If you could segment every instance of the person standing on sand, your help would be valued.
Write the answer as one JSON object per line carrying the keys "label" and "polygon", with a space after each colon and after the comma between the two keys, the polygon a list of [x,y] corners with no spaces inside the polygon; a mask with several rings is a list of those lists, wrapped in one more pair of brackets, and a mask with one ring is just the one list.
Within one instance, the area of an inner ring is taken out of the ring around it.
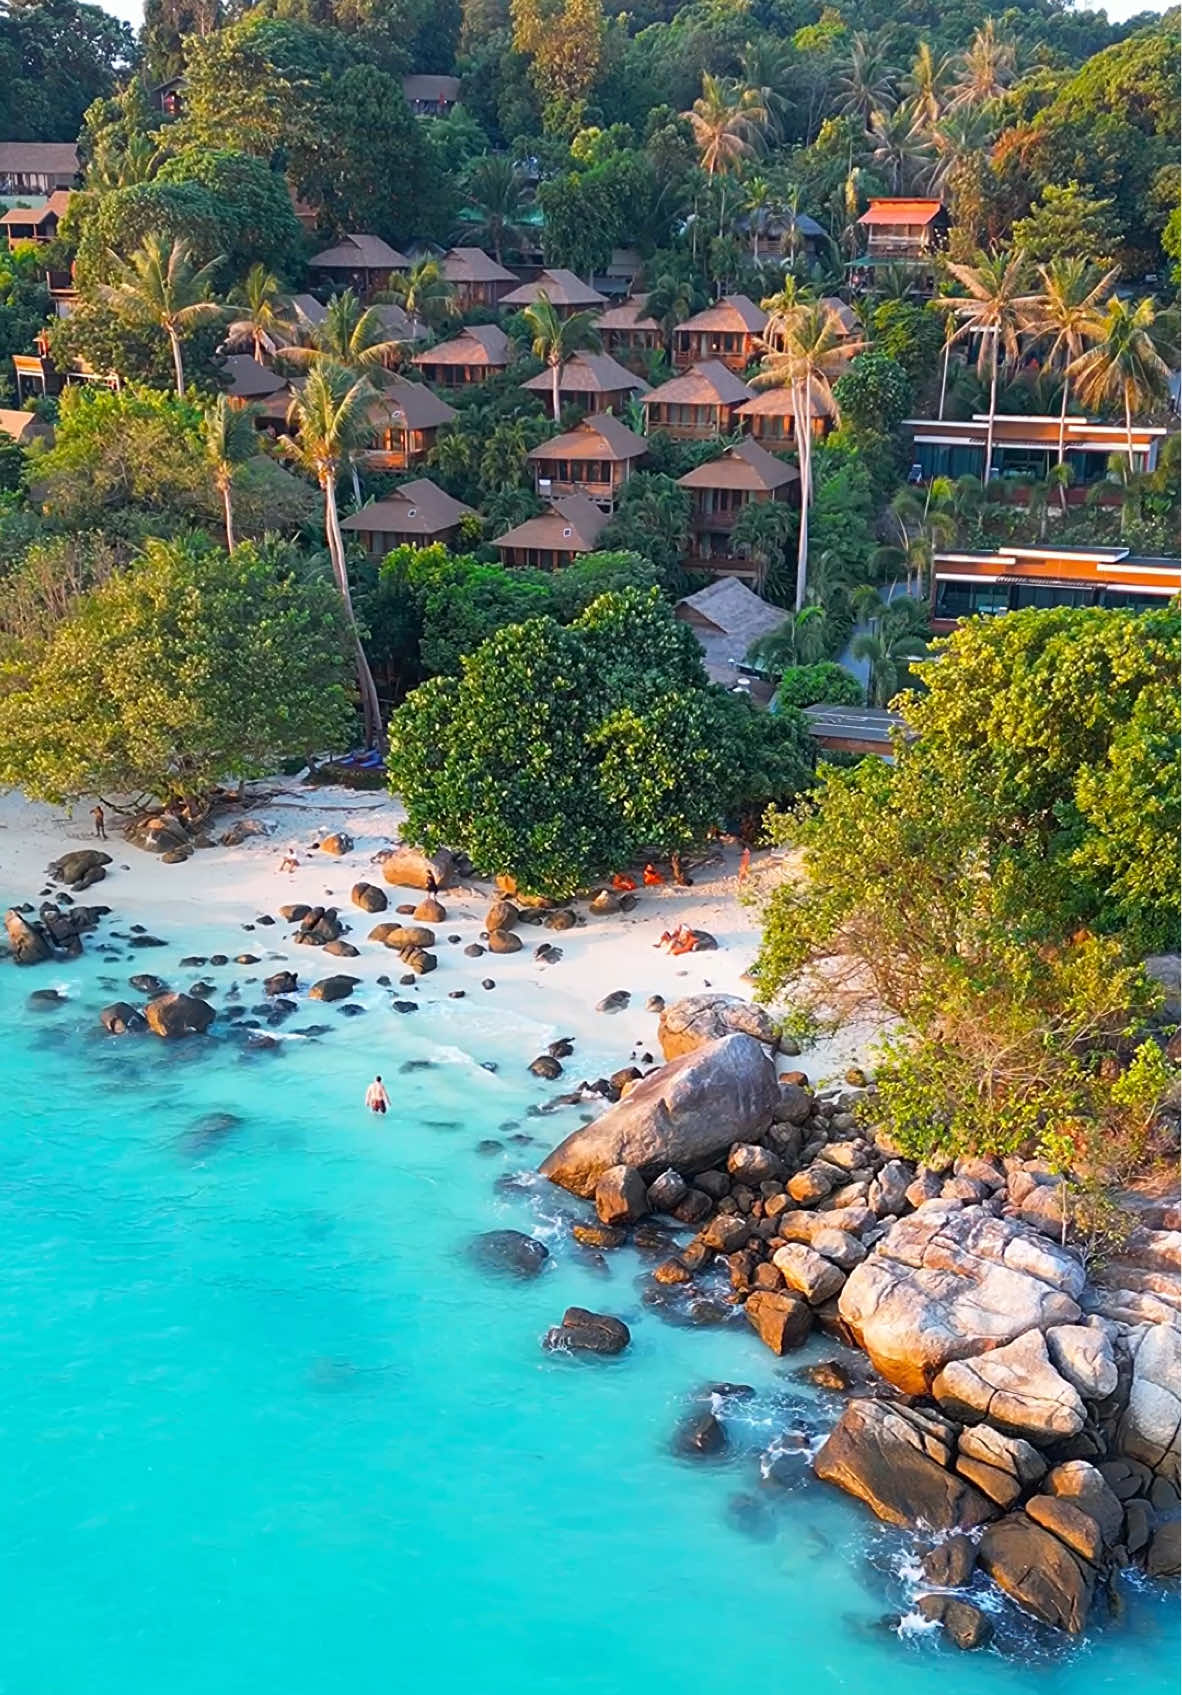
{"label": "person standing on sand", "polygon": [[738,869],[738,883],[741,887],[747,882],[750,870],[751,852],[750,847],[745,845],[742,850],[740,857]]}
{"label": "person standing on sand", "polygon": [[381,1078],[380,1073],[369,1086],[365,1095],[365,1104],[372,1112],[384,1115],[388,1111],[389,1101],[388,1096]]}
{"label": "person standing on sand", "polygon": [[105,816],[104,809],[101,804],[96,804],[91,813],[94,824],[96,838],[106,841]]}

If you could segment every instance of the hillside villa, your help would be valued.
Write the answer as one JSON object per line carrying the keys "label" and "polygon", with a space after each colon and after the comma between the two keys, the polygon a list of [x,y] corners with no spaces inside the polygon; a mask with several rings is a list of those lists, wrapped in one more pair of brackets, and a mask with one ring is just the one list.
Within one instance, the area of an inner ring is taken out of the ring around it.
{"label": "hillside villa", "polygon": [[480,384],[507,369],[510,361],[509,337],[498,325],[469,325],[452,338],[413,356],[411,363],[421,372],[425,381],[440,386],[459,388]]}
{"label": "hillside villa", "polygon": [[[679,600],[675,607],[675,617],[693,630],[701,648],[707,673],[711,681],[732,689],[739,682],[747,652],[753,643],[780,627],[788,615],[783,608],[770,605],[734,576],[718,578],[696,592]],[[766,685],[758,693],[769,697],[773,690]]]}
{"label": "hillside villa", "polygon": [[[580,352],[571,356],[559,369],[559,403],[561,407],[575,407],[589,413],[622,410],[629,400],[648,393],[650,384],[606,353]],[[552,371],[548,368],[521,384],[522,388],[548,401],[553,391]]]}
{"label": "hillside villa", "polygon": [[370,405],[368,416],[374,432],[374,444],[362,456],[363,463],[373,470],[407,469],[422,462],[434,446],[440,428],[454,422],[457,416],[456,411],[424,384],[393,376],[386,379]]}
{"label": "hillside villa", "polygon": [[601,533],[609,520],[609,515],[582,494],[573,494],[554,499],[546,512],[511,529],[494,540],[503,564],[554,570],[567,566],[577,555],[594,551]]}
{"label": "hillside villa", "polygon": [[453,288],[456,308],[465,314],[476,309],[497,309],[505,294],[519,284],[517,277],[480,248],[472,246],[456,246],[445,253],[439,263],[442,275]]}
{"label": "hillside villa", "polygon": [[741,372],[758,359],[762,351],[762,336],[767,323],[767,314],[744,294],[727,296],[681,323],[672,331],[673,364],[676,369],[685,369],[705,361],[718,361],[734,372]]}
{"label": "hillside villa", "polygon": [[76,186],[79,177],[80,163],[77,146],[73,143],[21,141],[0,141],[0,195],[48,199],[56,190],[68,190]]}
{"label": "hillside villa", "polygon": [[[774,453],[794,447],[796,440],[795,400],[790,386],[758,389],[751,400],[741,403],[736,412],[737,419],[748,428],[752,437]],[[835,410],[832,400],[826,395],[813,393],[811,428],[814,439],[824,436],[833,425]]]}
{"label": "hillside villa", "polygon": [[43,204],[33,208],[15,207],[7,211],[0,220],[6,235],[9,249],[13,249],[19,242],[48,243],[56,237],[59,223],[69,204],[70,190],[55,190]]}
{"label": "hillside villa", "polygon": [[992,616],[1010,611],[1057,606],[1097,606],[1138,610],[1165,606],[1182,591],[1182,560],[1176,557],[1139,556],[1124,546],[1085,548],[1049,545],[1000,547],[995,552],[953,551],[936,553],[933,558],[931,600],[933,630],[947,633],[961,619],[977,615]]}
{"label": "hillside villa", "polygon": [[753,398],[754,391],[722,363],[711,360],[698,365],[651,390],[643,399],[647,434],[659,429],[678,439],[707,439],[714,436],[732,434],[736,429],[738,407]]}
{"label": "hillside villa", "polygon": [[344,234],[335,244],[312,257],[308,262],[308,269],[336,291],[351,288],[364,298],[388,287],[394,272],[407,272],[412,268],[409,259],[377,236],[366,234]]}
{"label": "hillside villa", "polygon": [[608,304],[604,296],[583,282],[571,271],[561,268],[543,269],[539,275],[504,294],[501,299],[501,307],[514,311],[536,304],[543,295],[547,298],[558,316],[565,318],[586,310],[596,310]]}
{"label": "hillside villa", "polygon": [[409,74],[402,77],[402,91],[415,116],[430,117],[447,116],[460,98],[460,79],[452,75],[420,74]]}
{"label": "hillside villa", "polygon": [[535,446],[528,454],[539,496],[543,499],[577,493],[611,510],[635,466],[647,453],[647,442],[608,412],[584,418],[574,429]]}
{"label": "hillside villa", "polygon": [[616,306],[609,307],[596,321],[596,328],[604,351],[633,369],[643,370],[646,366],[646,355],[659,352],[664,344],[664,336],[659,324],[647,314],[647,294],[637,294]]}
{"label": "hillside villa", "polygon": [[429,479],[421,478],[402,484],[389,496],[365,506],[342,521],[342,531],[357,535],[368,556],[378,562],[394,548],[402,545],[425,546],[437,543],[452,545],[457,538],[461,521],[465,516],[475,516],[471,508],[455,499]]}
{"label": "hillside villa", "polygon": [[758,586],[765,572],[761,562],[735,555],[731,532],[740,513],[751,503],[784,502],[795,497],[795,487],[799,482],[798,470],[770,453],[757,442],[748,438],[677,479],[680,486],[690,491],[692,498],[692,554],[686,565],[692,568],[743,576]]}

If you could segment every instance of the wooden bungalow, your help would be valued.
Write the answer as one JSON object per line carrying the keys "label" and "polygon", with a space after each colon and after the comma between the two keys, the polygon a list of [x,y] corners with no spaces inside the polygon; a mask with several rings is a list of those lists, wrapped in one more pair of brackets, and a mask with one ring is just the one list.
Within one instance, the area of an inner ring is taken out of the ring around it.
{"label": "wooden bungalow", "polygon": [[6,235],[9,249],[13,249],[19,242],[48,243],[56,237],[59,223],[68,206],[70,198],[70,190],[55,190],[48,200],[36,207],[15,207],[6,212],[0,220]]}
{"label": "wooden bungalow", "polygon": [[408,469],[422,462],[433,448],[440,428],[452,423],[457,416],[456,411],[424,384],[409,381],[398,376],[390,376],[384,380],[369,409],[369,418],[374,431],[374,444],[361,456],[365,466],[377,470]]}
{"label": "wooden bungalow", "polygon": [[308,261],[309,270],[335,289],[350,287],[364,297],[388,287],[392,273],[410,271],[410,260],[379,237],[366,234],[345,234],[332,246],[317,254]]}
{"label": "wooden bungalow", "polygon": [[607,304],[604,296],[583,282],[571,271],[561,268],[543,269],[538,276],[503,295],[500,303],[503,308],[516,311],[535,304],[544,294],[560,317],[569,317],[581,311],[599,309]]}
{"label": "wooden bungalow", "polygon": [[309,326],[316,327],[324,321],[326,316],[326,306],[314,296],[308,293],[298,293],[290,297],[290,304],[299,319]]}
{"label": "wooden bungalow", "polygon": [[554,570],[569,565],[577,555],[594,551],[601,533],[609,520],[608,514],[583,495],[573,494],[553,500],[548,511],[517,526],[495,539],[493,544],[499,550],[503,564]]}
{"label": "wooden bungalow", "polygon": [[29,354],[12,354],[18,405],[23,405],[27,397],[45,395],[54,396],[60,394],[65,385],[84,383],[101,385],[117,391],[121,386],[120,376],[114,371],[102,372],[78,358],[65,370],[55,366],[50,350],[49,336],[42,330],[35,339],[35,350]]}
{"label": "wooden bungalow", "polygon": [[459,388],[480,384],[507,369],[510,361],[509,339],[505,332],[497,325],[471,325],[450,339],[413,356],[411,363],[416,366],[425,381],[437,386]]}
{"label": "wooden bungalow", "polygon": [[[754,439],[773,452],[786,451],[796,445],[795,401],[790,387],[784,386],[757,391],[752,399],[738,407],[737,414],[740,424],[745,425]],[[832,401],[819,393],[814,393],[812,405],[812,431],[814,438],[822,438],[832,426],[835,414]]]}
{"label": "wooden bungalow", "polygon": [[646,415],[646,433],[661,430],[678,439],[704,439],[730,433],[740,426],[738,408],[753,397],[753,390],[724,365],[716,361],[705,361],[648,392],[643,401]]}
{"label": "wooden bungalow", "polygon": [[603,349],[629,368],[638,370],[644,368],[650,356],[663,350],[664,338],[660,325],[646,311],[647,294],[638,294],[616,306],[610,307],[597,319],[596,326]]}
{"label": "wooden bungalow", "polygon": [[[708,677],[714,682],[733,689],[740,682],[747,653],[752,644],[780,627],[788,615],[783,608],[770,605],[733,575],[716,579],[695,593],[677,600],[674,616],[692,629],[700,645]],[[766,683],[760,693],[769,698],[772,690]]]}
{"label": "wooden bungalow", "polygon": [[[630,399],[647,393],[650,386],[645,380],[619,363],[610,354],[579,352],[566,361],[559,371],[559,402],[562,407],[572,406],[588,413],[620,411]],[[553,392],[552,372],[548,368],[520,385],[526,390],[537,394],[548,400]]]}
{"label": "wooden bungalow", "polygon": [[759,561],[735,556],[731,534],[740,512],[751,503],[788,501],[800,479],[797,470],[774,456],[753,440],[747,439],[679,478],[679,485],[691,492],[693,504],[691,520],[693,534],[690,567],[743,577],[758,585],[763,573]]}
{"label": "wooden bungalow", "polygon": [[767,314],[744,294],[724,297],[709,307],[685,320],[673,331],[673,365],[681,370],[704,361],[719,361],[732,371],[741,372],[758,359],[762,351],[762,335],[767,322]]}
{"label": "wooden bungalow", "polygon": [[78,150],[75,143],[19,141],[0,141],[0,194],[11,196],[48,197],[58,190],[68,190],[75,186],[79,175],[80,165]]}
{"label": "wooden bungalow", "polygon": [[7,438],[26,448],[35,440],[51,442],[54,434],[52,425],[34,414],[26,411],[0,408],[0,437]]}
{"label": "wooden bungalow", "polygon": [[253,406],[256,428],[276,434],[285,428],[294,393],[293,385],[289,379],[257,361],[251,354],[235,354],[224,358],[222,375],[228,400],[235,406]]}
{"label": "wooden bungalow", "polygon": [[451,75],[411,74],[401,78],[404,96],[417,116],[432,117],[447,116],[458,101],[460,94],[460,78]]}
{"label": "wooden bungalow", "polygon": [[519,283],[517,277],[482,249],[474,246],[456,246],[445,253],[439,263],[444,278],[453,286],[455,302],[460,312],[465,314],[474,310],[498,308],[504,296]]}
{"label": "wooden bungalow", "polygon": [[866,234],[866,258],[872,261],[893,263],[927,259],[943,240],[948,227],[948,216],[941,200],[904,197],[871,198],[869,207],[857,221]]}
{"label": "wooden bungalow", "polygon": [[647,442],[611,414],[603,413],[581,420],[574,429],[536,446],[527,454],[535,475],[537,491],[542,499],[578,493],[608,508],[613,508],[636,463],[647,453]]}
{"label": "wooden bungalow", "polygon": [[394,548],[403,545],[421,547],[439,543],[450,546],[457,538],[461,521],[466,516],[474,516],[473,509],[455,499],[428,478],[420,478],[401,485],[387,498],[367,505],[342,522],[342,530],[357,535],[371,559],[380,560]]}

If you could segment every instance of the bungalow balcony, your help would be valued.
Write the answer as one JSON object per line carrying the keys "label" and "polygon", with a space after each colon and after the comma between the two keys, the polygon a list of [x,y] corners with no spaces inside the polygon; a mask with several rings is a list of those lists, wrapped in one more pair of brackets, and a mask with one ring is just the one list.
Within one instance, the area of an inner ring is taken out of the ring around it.
{"label": "bungalow balcony", "polygon": [[437,427],[415,430],[393,427],[379,431],[373,445],[359,456],[361,464],[370,470],[398,470],[410,468],[424,462],[434,446],[438,432]]}
{"label": "bungalow balcony", "polygon": [[734,427],[734,406],[704,405],[700,406],[678,403],[657,403],[646,407],[648,431],[662,430],[677,439],[690,440],[710,439],[730,432]]}
{"label": "bungalow balcony", "polygon": [[758,336],[748,332],[729,331],[687,330],[683,327],[675,330],[673,337],[673,364],[676,369],[686,369],[702,361],[713,360],[723,364],[736,373],[741,373],[759,357],[761,344]]}
{"label": "bungalow balcony", "polygon": [[538,458],[534,462],[536,487],[541,498],[582,493],[599,505],[613,507],[630,475],[630,464],[600,460]]}

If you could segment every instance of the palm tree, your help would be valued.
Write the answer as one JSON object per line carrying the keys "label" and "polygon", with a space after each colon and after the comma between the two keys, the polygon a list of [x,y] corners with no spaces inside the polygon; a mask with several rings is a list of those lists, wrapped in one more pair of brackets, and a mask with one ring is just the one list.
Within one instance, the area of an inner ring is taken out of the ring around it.
{"label": "palm tree", "polygon": [[204,411],[202,423],[204,453],[213,481],[222,501],[227,551],[232,552],[235,546],[232,498],[233,479],[236,469],[258,453],[254,408],[233,405],[226,395],[219,395],[214,404]]}
{"label": "palm tree", "polygon": [[1116,297],[1109,298],[1103,311],[1095,310],[1082,334],[1092,345],[1068,366],[1066,377],[1073,381],[1085,406],[1101,409],[1113,403],[1123,406],[1130,473],[1135,466],[1132,433],[1132,416],[1143,411],[1168,390],[1169,369],[1162,357],[1164,338],[1153,301],[1148,296],[1132,304]]}
{"label": "palm tree", "polygon": [[545,291],[540,291],[536,302],[525,309],[523,314],[532,333],[532,352],[550,368],[552,389],[552,414],[556,423],[560,418],[560,381],[563,368],[572,355],[584,349],[598,350],[601,344],[594,326],[594,315],[589,312],[576,313],[566,318],[560,317]]}
{"label": "palm tree", "polygon": [[325,497],[325,532],[334,575],[342,599],[353,642],[367,746],[385,746],[377,689],[360,637],[352,601],[337,501],[337,484],[342,464],[351,462],[373,433],[368,413],[375,393],[367,378],[323,358],[313,364],[299,393],[292,400],[287,422],[296,430],[281,439],[285,452],[315,478]]}
{"label": "palm tree", "polygon": [[998,34],[994,19],[990,17],[976,30],[971,45],[960,58],[952,102],[954,106],[980,106],[999,97],[1015,78],[1017,53],[1013,41]]}
{"label": "palm tree", "polygon": [[796,515],[786,503],[775,501],[748,501],[739,512],[731,531],[732,545],[739,554],[759,562],[761,582],[777,572],[796,521]]}
{"label": "palm tree", "polygon": [[851,646],[851,657],[868,662],[867,705],[885,708],[899,691],[903,674],[909,660],[926,656],[927,646],[923,639],[915,635],[897,634],[881,629],[862,632],[854,637]]}
{"label": "palm tree", "polygon": [[306,369],[325,359],[355,373],[371,372],[398,352],[399,343],[387,335],[386,328],[376,307],[363,305],[352,289],[332,295],[327,304],[324,317],[318,324],[304,323],[301,342],[283,348],[279,357]]}
{"label": "palm tree", "polygon": [[752,260],[757,266],[760,261],[760,236],[766,228],[769,214],[776,204],[776,196],[772,186],[766,177],[759,175],[748,177],[743,186],[742,210],[748,215],[752,246]]}
{"label": "palm tree", "polygon": [[689,111],[682,114],[689,121],[699,150],[701,166],[710,177],[735,169],[753,150],[768,119],[768,113],[756,90],[704,72],[702,76],[702,92]]}
{"label": "palm tree", "polygon": [[240,313],[228,324],[227,344],[232,347],[250,343],[255,360],[262,363],[264,354],[274,355],[281,343],[281,333],[291,328],[278,278],[259,261],[250,267],[243,282],[230,293],[229,301]]}
{"label": "palm tree", "polygon": [[863,344],[847,336],[841,319],[831,306],[806,302],[793,283],[778,294],[762,301],[769,318],[763,335],[767,352],[761,372],[753,379],[758,386],[788,386],[792,392],[800,470],[800,514],[795,605],[797,612],[806,604],[808,545],[808,514],[811,495],[812,421],[821,410],[837,415],[831,384]]}
{"label": "palm tree", "polygon": [[99,194],[144,183],[154,178],[167,153],[144,131],[133,131],[124,138],[115,138],[109,133],[97,141],[92,159],[85,172],[85,188],[88,193]]}
{"label": "palm tree", "polygon": [[911,187],[930,162],[932,154],[931,145],[910,103],[902,103],[889,113],[877,109],[871,115],[869,127],[873,159],[887,175],[891,193],[898,196]]}
{"label": "palm tree", "polygon": [[997,124],[987,109],[966,107],[946,112],[931,133],[931,140],[936,152],[936,159],[929,179],[931,190],[943,194],[954,181],[960,168],[971,161],[976,161],[988,150],[996,136]]}
{"label": "palm tree", "polygon": [[907,593],[911,593],[913,572],[917,591],[922,591],[930,576],[934,553],[939,549],[952,546],[957,538],[957,522],[949,507],[952,486],[946,478],[935,478],[929,487],[926,499],[921,499],[913,488],[905,486],[890,500],[889,511],[899,530],[900,545],[892,561],[902,564],[906,573]]}
{"label": "palm tree", "polygon": [[765,671],[778,683],[788,668],[816,663],[824,658],[826,653],[826,616],[822,607],[814,605],[786,616],[781,624],[751,644],[746,657]]}
{"label": "palm tree", "polygon": [[1052,499],[1057,494],[1060,507],[1066,511],[1066,490],[1074,479],[1072,467],[1061,461],[1048,469],[1044,478],[1034,480],[1026,487],[1026,510],[1031,517],[1037,520],[1039,541],[1044,541],[1046,537]]}
{"label": "palm tree", "polygon": [[883,31],[874,36],[859,31],[853,36],[848,59],[836,79],[836,85],[839,92],[837,111],[861,118],[864,127],[868,127],[872,111],[887,109],[893,102],[896,85],[896,73],[888,59],[891,32]]}
{"label": "palm tree", "polygon": [[647,296],[645,312],[656,321],[662,330],[667,352],[674,329],[697,309],[700,300],[692,280],[667,274],[659,276]]}
{"label": "palm tree", "polygon": [[[1060,257],[1037,269],[1042,286],[1035,296],[1027,317],[1027,328],[1037,337],[1047,343],[1046,365],[1061,372],[1062,382],[1057,463],[1061,468],[1064,464],[1067,411],[1072,388],[1070,372],[1084,351],[1087,338],[1094,326],[1099,308],[1111,291],[1119,273],[1116,267],[1100,275],[1086,260],[1076,257]],[[1062,489],[1064,508],[1067,495]]]}
{"label": "palm tree", "polygon": [[221,259],[215,259],[199,269],[193,267],[189,245],[179,238],[166,245],[158,236],[148,235],[141,246],[125,261],[113,252],[109,254],[119,280],[114,284],[99,285],[99,298],[129,324],[163,330],[168,338],[172,353],[177,394],[183,398],[186,389],[181,340],[186,332],[221,316],[224,309],[210,298],[210,286]]}
{"label": "palm tree", "polygon": [[976,370],[983,381],[988,372],[990,384],[988,420],[982,482],[988,485],[992,465],[999,371],[1003,355],[1008,367],[1017,363],[1020,345],[1034,298],[1020,292],[1026,283],[1026,258],[1020,250],[1010,253],[978,254],[976,266],[947,262],[947,270],[967,291],[967,296],[949,301],[962,325],[953,339],[974,335],[981,337]]}
{"label": "palm tree", "polygon": [[790,61],[793,53],[787,43],[765,36],[756,42],[747,42],[739,57],[743,86],[753,91],[765,111],[767,128],[777,138],[782,138],[791,103],[782,90],[790,83]]}
{"label": "palm tree", "polygon": [[391,291],[399,300],[408,314],[435,329],[447,318],[458,312],[454,286],[445,276],[438,260],[431,257],[424,257],[417,262],[408,273],[396,274],[391,278]]}
{"label": "palm tree", "polygon": [[474,239],[489,245],[498,264],[502,263],[505,249],[515,247],[521,242],[527,203],[527,180],[506,154],[483,154],[471,161],[465,174],[463,185],[465,201],[475,217],[459,226],[456,232],[456,240]]}
{"label": "palm tree", "polygon": [[936,58],[929,43],[923,40],[918,47],[910,70],[903,80],[903,89],[913,104],[917,123],[925,133],[931,134],[943,115],[949,77],[949,62],[946,56]]}

